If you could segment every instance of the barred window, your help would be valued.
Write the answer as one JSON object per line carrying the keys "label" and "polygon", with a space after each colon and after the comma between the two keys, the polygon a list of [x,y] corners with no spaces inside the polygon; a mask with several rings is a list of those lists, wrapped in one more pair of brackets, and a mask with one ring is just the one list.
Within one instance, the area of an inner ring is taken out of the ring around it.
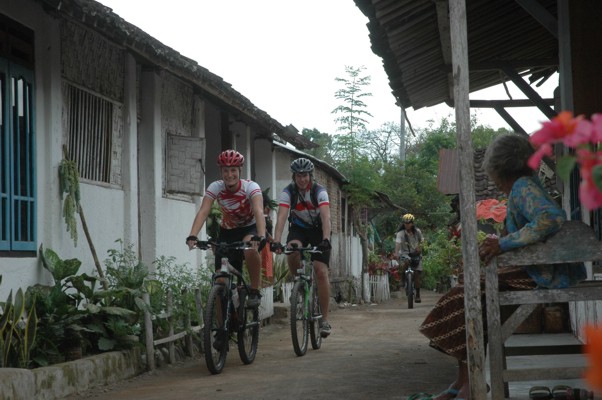
{"label": "barred window", "polygon": [[111,183],[111,165],[113,122],[113,103],[94,94],[67,83],[65,93],[68,110],[67,124],[69,157],[76,162],[80,173],[80,177],[88,180]]}
{"label": "barred window", "polygon": [[35,152],[34,101],[33,72],[0,58],[0,250],[13,251],[36,251],[36,197]]}

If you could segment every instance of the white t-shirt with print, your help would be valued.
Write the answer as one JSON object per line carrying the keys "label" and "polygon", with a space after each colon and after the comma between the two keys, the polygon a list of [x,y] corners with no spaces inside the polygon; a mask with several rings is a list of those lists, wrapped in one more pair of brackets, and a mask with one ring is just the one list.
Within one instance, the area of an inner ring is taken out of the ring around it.
{"label": "white t-shirt with print", "polygon": [[217,201],[222,212],[221,227],[225,229],[230,229],[249,226],[256,222],[253,211],[251,200],[254,196],[262,195],[261,189],[257,183],[251,180],[241,179],[236,192],[230,192],[226,187],[223,180],[219,180],[212,183],[207,187],[206,194],[209,198]]}

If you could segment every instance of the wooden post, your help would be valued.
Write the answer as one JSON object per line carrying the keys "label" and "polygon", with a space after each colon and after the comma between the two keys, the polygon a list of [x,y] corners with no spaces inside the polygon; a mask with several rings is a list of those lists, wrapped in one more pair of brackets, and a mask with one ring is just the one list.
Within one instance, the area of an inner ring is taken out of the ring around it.
{"label": "wooden post", "polygon": [[[149,311],[145,309],[144,314],[145,336],[146,347],[147,365],[147,370],[151,371],[155,369],[154,348],[154,344],[152,321],[151,315]],[[148,293],[143,293],[143,299],[148,308],[150,309],[150,297]]]}
{"label": "wooden post", "polygon": [[[167,311],[169,331],[168,336],[171,337],[175,334],[174,329],[173,305],[173,294],[171,290],[168,290],[167,295]],[[168,349],[170,361],[171,364],[175,364],[175,343],[173,340],[168,343]]]}
{"label": "wooden post", "polygon": [[452,41],[453,88],[456,119],[457,137],[457,145],[459,150],[460,168],[460,200],[462,231],[462,247],[464,270],[464,284],[466,331],[467,359],[471,393],[471,399],[487,399],[484,364],[483,324],[481,315],[480,272],[480,264],[478,252],[474,180],[474,160],[470,128],[469,79],[466,8],[465,0],[450,0],[449,5],[450,30]]}
{"label": "wooden post", "polygon": [[[186,331],[185,342],[188,354],[190,357],[194,357],[194,353],[192,337],[192,328],[189,308],[187,307],[185,311],[184,318],[184,324]],[[182,297],[184,300],[184,304],[186,304],[186,300],[188,292],[187,287],[182,290]]]}
{"label": "wooden post", "polygon": [[[202,329],[200,334],[203,335],[204,323],[204,319],[202,302],[200,289],[196,287],[195,292],[195,297],[196,309],[198,313],[200,324]],[[204,341],[202,340],[200,341],[201,345],[201,352],[204,353],[204,350],[202,346]]]}

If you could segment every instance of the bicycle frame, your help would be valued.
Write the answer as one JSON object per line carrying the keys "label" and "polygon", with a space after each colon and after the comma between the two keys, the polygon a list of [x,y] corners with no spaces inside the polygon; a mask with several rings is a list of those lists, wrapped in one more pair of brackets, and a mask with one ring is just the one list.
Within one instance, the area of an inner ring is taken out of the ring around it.
{"label": "bicycle frame", "polygon": [[414,283],[415,276],[415,272],[412,266],[412,262],[409,258],[405,261],[407,262],[407,266],[404,273],[405,275],[406,288],[405,286],[408,308],[408,309],[412,309],[414,304],[415,288],[415,281]]}
{"label": "bicycle frame", "polygon": [[[224,367],[229,346],[230,336],[236,332],[239,355],[244,364],[252,363],[256,355],[259,331],[259,320],[257,308],[250,309],[246,307],[246,298],[249,292],[249,288],[241,272],[231,265],[227,256],[227,249],[245,250],[250,248],[250,242],[220,243],[213,241],[197,241],[197,248],[205,250],[214,245],[217,255],[221,258],[221,265],[212,276],[212,285],[205,310],[203,339],[205,358],[208,368],[212,374],[219,374]],[[234,304],[234,295],[238,295],[240,301],[238,305]]]}
{"label": "bicycle frame", "polygon": [[[304,355],[307,349],[308,339],[308,335],[311,339],[312,349],[320,349],[322,337],[319,334],[319,322],[322,317],[319,301],[317,294],[317,281],[313,261],[308,260],[309,254],[322,252],[315,247],[298,247],[292,246],[284,249],[284,254],[290,254],[294,252],[299,252],[301,258],[300,263],[300,267],[296,272],[293,289],[291,296],[291,332],[294,351],[299,356]],[[298,304],[300,299],[303,304]]]}

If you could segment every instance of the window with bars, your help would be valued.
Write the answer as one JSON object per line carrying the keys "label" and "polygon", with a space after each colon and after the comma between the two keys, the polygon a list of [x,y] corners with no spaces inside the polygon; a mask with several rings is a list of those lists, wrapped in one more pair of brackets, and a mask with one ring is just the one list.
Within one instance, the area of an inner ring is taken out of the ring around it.
{"label": "window with bars", "polygon": [[0,251],[36,251],[36,201],[35,147],[33,71],[24,68],[0,58]]}
{"label": "window with bars", "polygon": [[109,183],[111,182],[111,167],[113,120],[113,103],[94,94],[67,83],[65,89],[66,102],[68,109],[68,117],[67,124],[69,157],[76,162],[80,173],[80,177],[88,180]]}

